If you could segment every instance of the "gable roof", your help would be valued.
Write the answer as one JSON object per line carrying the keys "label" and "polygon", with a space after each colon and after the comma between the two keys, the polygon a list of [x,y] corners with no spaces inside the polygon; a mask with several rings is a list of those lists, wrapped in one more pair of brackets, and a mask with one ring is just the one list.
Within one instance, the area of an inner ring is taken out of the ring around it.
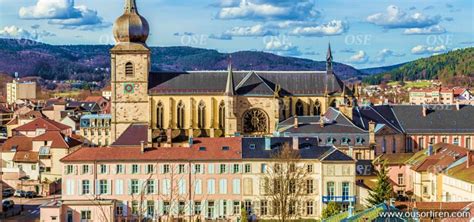
{"label": "gable roof", "polygon": [[61,123],[42,117],[40,117],[30,122],[20,126],[13,129],[15,131],[34,131],[39,128],[43,128],[47,130],[48,131],[61,131],[65,130],[70,129],[70,127]]}
{"label": "gable roof", "polygon": [[[229,137],[225,138],[194,138],[192,147],[174,147],[166,148],[162,147],[156,148],[146,148],[144,153],[141,152],[141,148],[136,146],[118,147],[107,147],[91,148],[85,147],[81,148],[61,159],[61,162],[90,161],[154,161],[158,160],[167,161],[201,161],[224,160],[241,160],[242,156],[241,148],[241,138],[237,137]],[[222,149],[222,146],[227,146],[229,149]],[[205,147],[205,149],[200,149],[200,147]]]}
{"label": "gable roof", "polygon": [[270,96],[274,94],[274,89],[270,87],[266,81],[265,81],[258,75],[254,72],[249,72],[236,87],[236,93],[239,95],[263,95]]}
{"label": "gable roof", "polygon": [[8,139],[2,144],[1,149],[2,147],[2,152],[11,152],[11,149],[15,147],[17,151],[28,151],[32,150],[32,138],[24,136],[15,136]]}
{"label": "gable roof", "polygon": [[120,136],[112,145],[113,146],[137,146],[141,145],[141,141],[146,142],[148,141],[148,125],[146,124],[131,124]]}
{"label": "gable roof", "polygon": [[355,161],[351,157],[339,150],[335,148],[332,148],[331,150],[324,155],[321,159],[321,161]]}
{"label": "gable roof", "polygon": [[52,141],[51,148],[71,148],[82,144],[81,142],[71,137],[66,136],[57,131],[49,131],[47,132],[34,138],[33,137],[33,141]]}
{"label": "gable roof", "polygon": [[393,105],[392,109],[401,125],[406,133],[474,133],[474,106],[468,105],[460,105],[460,109],[456,110],[456,105],[438,105],[428,106],[427,115],[423,117],[423,105]]}
{"label": "gable roof", "polygon": [[18,151],[14,154],[13,161],[16,162],[31,163],[35,163],[39,161],[39,157],[38,152],[28,151]]}
{"label": "gable roof", "polygon": [[[265,93],[262,95],[268,95],[270,90],[272,94],[278,84],[280,87],[280,95],[324,95],[326,87],[329,93],[342,93],[343,85],[342,81],[334,74],[327,75],[326,71],[232,71],[233,75],[233,85],[239,88],[238,84],[248,86],[245,88],[241,88],[240,93]],[[224,94],[226,90],[228,71],[187,71],[183,72],[150,72],[148,89],[150,94],[191,94],[195,93],[208,94]],[[346,87],[346,94],[352,93]],[[243,81],[247,76],[247,80]]]}

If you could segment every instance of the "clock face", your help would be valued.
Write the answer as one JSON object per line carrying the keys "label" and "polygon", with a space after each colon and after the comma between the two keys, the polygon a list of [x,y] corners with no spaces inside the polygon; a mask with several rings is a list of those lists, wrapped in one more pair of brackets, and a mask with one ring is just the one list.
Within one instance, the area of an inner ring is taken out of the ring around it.
{"label": "clock face", "polygon": [[134,89],[135,87],[133,83],[124,83],[123,87],[124,89],[124,93],[129,94],[134,93]]}

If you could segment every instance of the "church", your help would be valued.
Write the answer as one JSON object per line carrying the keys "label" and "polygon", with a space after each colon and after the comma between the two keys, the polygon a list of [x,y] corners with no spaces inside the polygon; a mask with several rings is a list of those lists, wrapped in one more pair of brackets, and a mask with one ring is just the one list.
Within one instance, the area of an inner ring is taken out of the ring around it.
{"label": "church", "polygon": [[271,135],[276,131],[278,123],[294,116],[318,116],[326,112],[329,107],[352,106],[353,93],[336,75],[333,70],[331,49],[329,45],[326,60],[326,70],[318,71],[272,71],[234,70],[230,61],[227,70],[213,71],[151,72],[151,53],[146,43],[149,33],[149,26],[147,20],[139,14],[135,0],[126,0],[124,13],[115,21],[113,29],[116,44],[111,50],[111,86],[112,90],[111,105],[112,118],[111,125],[111,142],[121,139],[126,141],[125,133],[136,133],[131,129],[138,129],[142,132],[146,132],[145,142],[159,146],[164,146],[187,141],[191,138],[198,137],[259,136]]}

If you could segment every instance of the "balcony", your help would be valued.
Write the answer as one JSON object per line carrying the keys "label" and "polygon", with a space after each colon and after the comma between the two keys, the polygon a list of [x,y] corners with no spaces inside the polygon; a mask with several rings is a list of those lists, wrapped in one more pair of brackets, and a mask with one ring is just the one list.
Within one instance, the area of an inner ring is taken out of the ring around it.
{"label": "balcony", "polygon": [[323,203],[334,202],[347,203],[351,202],[355,202],[356,200],[356,196],[322,196],[322,201]]}

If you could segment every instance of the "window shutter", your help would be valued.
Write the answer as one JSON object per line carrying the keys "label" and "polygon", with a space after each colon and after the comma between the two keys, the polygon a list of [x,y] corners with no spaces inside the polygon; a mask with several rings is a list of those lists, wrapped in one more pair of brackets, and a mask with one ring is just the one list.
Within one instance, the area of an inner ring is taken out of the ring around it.
{"label": "window shutter", "polygon": [[99,188],[99,181],[97,178],[95,181],[96,195],[97,195],[101,194]]}
{"label": "window shutter", "polygon": [[110,179],[108,180],[107,189],[107,194],[111,195],[112,193],[112,179]]}
{"label": "window shutter", "polygon": [[192,164],[191,167],[192,168],[191,171],[192,174],[196,174],[196,165],[198,164]]}
{"label": "window shutter", "polygon": [[78,165],[75,165],[74,168],[74,174],[77,175],[78,175]]}
{"label": "window shutter", "polygon": [[78,195],[82,195],[82,181],[81,180],[77,180],[77,186],[78,190],[77,188]]}
{"label": "window shutter", "polygon": [[208,212],[208,207],[207,205],[208,201],[206,200],[202,201],[201,200],[202,213],[204,213],[204,218],[207,218]]}
{"label": "window shutter", "polygon": [[128,205],[127,201],[123,201],[123,214],[124,216],[128,216]]}
{"label": "window shutter", "polygon": [[131,195],[132,194],[131,183],[131,179],[129,179],[128,182],[128,188],[127,186],[128,194]]}
{"label": "window shutter", "polygon": [[158,205],[158,212],[159,216],[163,215],[164,213],[164,207],[163,200],[158,200],[157,203],[158,201],[157,207]]}
{"label": "window shutter", "polygon": [[157,179],[155,179],[154,186],[155,186],[154,189],[154,193],[152,194],[159,194],[159,180]]}
{"label": "window shutter", "polygon": [[227,215],[229,216],[233,214],[233,201],[231,200],[227,200]]}
{"label": "window shutter", "polygon": [[89,186],[89,191],[91,195],[95,195],[96,193],[96,192],[93,188],[93,184],[94,180],[90,180],[89,183],[88,188]]}
{"label": "window shutter", "polygon": [[93,166],[95,165],[89,165],[89,173],[92,175],[94,171],[94,170]]}

